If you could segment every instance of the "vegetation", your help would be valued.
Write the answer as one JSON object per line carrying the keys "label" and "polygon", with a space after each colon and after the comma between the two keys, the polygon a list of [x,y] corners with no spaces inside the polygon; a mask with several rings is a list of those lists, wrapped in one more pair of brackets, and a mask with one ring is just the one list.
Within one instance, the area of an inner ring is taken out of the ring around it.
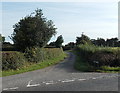
{"label": "vegetation", "polygon": [[5,37],[0,34],[0,42],[3,42],[1,43],[5,42]]}
{"label": "vegetation", "polygon": [[[60,48],[63,42],[63,38],[62,35],[57,38],[56,43],[58,48],[44,48],[47,44],[51,37],[56,34],[56,30],[55,26],[51,20],[48,20],[44,17],[41,9],[38,9],[30,15],[26,16],[26,17],[21,19],[19,22],[14,25],[14,31],[10,38],[13,40],[14,44],[10,44],[9,42],[2,42],[3,44],[3,50],[7,50],[2,52],[2,59],[3,65],[2,63],[3,76],[10,75],[17,73],[20,73],[29,71],[38,69],[43,68],[50,65],[54,64],[63,59],[64,59],[65,55],[62,49],[63,48]],[[17,51],[14,51],[14,47],[15,49]],[[12,49],[13,49],[13,51],[9,51]]]}
{"label": "vegetation", "polygon": [[106,47],[104,46],[111,47],[120,47],[120,40],[119,42],[118,38],[113,38],[105,40],[102,38],[97,38],[97,40],[93,39],[91,39],[92,43],[97,46],[103,46]]}
{"label": "vegetation", "polygon": [[59,36],[58,36],[56,41],[54,42],[52,42],[48,45],[51,46],[58,48],[62,47],[62,43],[64,42],[62,35],[61,35]]}
{"label": "vegetation", "polygon": [[[84,45],[80,45],[77,47],[76,48],[77,55],[84,60],[85,63],[90,65],[92,67],[91,69],[93,68],[100,71],[101,70],[105,70],[104,66],[105,67],[107,68],[105,69],[110,70],[110,69],[106,69],[109,68],[111,67],[111,69],[113,68],[117,69],[116,68],[118,69],[116,70],[120,70],[120,48],[103,47],[100,47],[93,45],[86,44]],[[80,64],[82,63],[78,63],[77,61],[77,65]]]}
{"label": "vegetation", "polygon": [[15,70],[10,70],[2,71],[2,75],[1,73],[2,76],[6,76],[18,74],[22,73],[36,70],[44,68],[52,65],[56,64],[61,61],[66,57],[66,54],[64,53],[62,54],[57,57],[52,58],[48,59],[45,60],[36,64],[37,63],[33,63],[25,62],[25,64],[22,68]]}
{"label": "vegetation", "polygon": [[64,41],[62,35],[58,36],[58,37],[55,43],[56,47],[60,48],[61,46],[62,48],[62,44]]}
{"label": "vegetation", "polygon": [[[115,47],[119,43],[117,38],[108,39],[105,41],[104,39],[100,38],[96,39],[98,40],[92,40],[94,39],[90,40],[91,39],[87,36],[82,34],[79,38],[77,36],[76,42],[77,46],[75,47],[76,55],[77,55],[77,59],[75,64],[75,68],[81,71],[83,70],[90,71],[119,71],[120,69],[120,49],[119,47]],[[110,46],[114,46],[112,47],[108,47]],[[109,45],[108,44],[109,42]]]}
{"label": "vegetation", "polygon": [[[47,49],[49,48],[45,48],[40,51],[40,54],[42,50],[42,54],[38,56],[37,55],[36,53],[35,55],[37,56],[35,57],[31,57],[31,59],[29,59],[29,56],[31,56],[31,55],[25,56],[27,55],[24,53],[12,51],[3,52],[2,63],[3,61],[2,67],[3,73],[2,71],[3,75],[4,76],[11,75],[25,72],[34,70],[43,68],[57,63],[65,58],[66,56],[61,48],[53,48],[49,49],[51,48]],[[40,60],[36,60],[39,58],[40,58]],[[34,54],[33,54],[32,56],[34,56]],[[34,52],[34,50],[32,51]]]}
{"label": "vegetation", "polygon": [[81,37],[77,37],[76,41],[76,45],[82,44],[91,43],[90,38],[87,36],[83,34],[82,33]]}
{"label": "vegetation", "polygon": [[2,52],[2,61],[3,65],[2,66],[2,70],[7,70],[11,69],[15,70],[20,68],[25,65],[24,64],[25,62],[34,63],[39,63],[44,61],[45,60],[51,59],[55,57],[58,57],[63,54],[63,51],[60,49],[59,48],[45,49],[44,49],[35,48],[30,50],[26,53],[17,52],[13,51],[9,52],[8,51],[6,52]]}
{"label": "vegetation", "polygon": [[28,48],[36,46],[42,47],[46,46],[47,42],[51,39],[52,36],[56,34],[56,30],[55,26],[52,21],[53,20],[48,20],[44,17],[41,9],[37,9],[37,10],[28,16],[25,16],[27,17],[21,19],[19,22],[14,25],[14,31],[12,35],[11,34],[11,39],[13,40],[15,47],[21,51],[25,51],[26,48]]}
{"label": "vegetation", "polygon": [[2,52],[2,70],[8,70],[12,69],[15,70],[21,68],[24,64],[26,60],[25,59],[24,55],[22,53],[14,51],[15,52]]}

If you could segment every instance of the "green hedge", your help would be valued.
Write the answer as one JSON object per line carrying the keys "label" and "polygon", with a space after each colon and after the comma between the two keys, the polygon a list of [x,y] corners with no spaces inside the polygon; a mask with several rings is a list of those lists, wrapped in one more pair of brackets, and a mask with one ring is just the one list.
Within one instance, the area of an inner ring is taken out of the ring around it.
{"label": "green hedge", "polygon": [[37,62],[42,62],[42,61],[56,57],[59,57],[63,52],[63,50],[59,48],[43,48],[36,47],[32,48],[27,48],[25,52],[25,56],[28,60],[30,62],[39,63]]}
{"label": "green hedge", "polygon": [[15,70],[20,68],[24,65],[25,59],[24,55],[22,54],[24,53],[17,52],[13,51],[15,52],[2,52],[2,70],[8,70],[12,69]]}
{"label": "green hedge", "polygon": [[51,59],[57,57],[61,56],[62,54],[63,56],[63,50],[60,48],[42,48],[42,49],[38,47],[36,47],[32,48],[26,49],[26,52],[24,53],[19,52],[15,51],[6,51],[2,52],[2,70],[11,70],[11,69],[15,70],[20,68],[24,66],[28,63],[39,63],[44,61],[45,60]]}
{"label": "green hedge", "polygon": [[81,56],[88,62],[90,62],[88,63],[94,66],[109,66],[113,67],[120,66],[120,48],[116,47],[117,48],[105,47],[100,47],[92,45],[87,44],[85,45],[81,45],[77,47],[76,48],[77,53]]}

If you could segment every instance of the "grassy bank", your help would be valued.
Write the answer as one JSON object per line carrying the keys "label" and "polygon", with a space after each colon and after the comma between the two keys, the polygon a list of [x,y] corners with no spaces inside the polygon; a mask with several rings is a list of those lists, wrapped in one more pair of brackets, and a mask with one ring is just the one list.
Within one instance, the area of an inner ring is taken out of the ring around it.
{"label": "grassy bank", "polygon": [[31,63],[26,63],[26,67],[22,67],[22,68],[16,70],[12,70],[2,71],[2,76],[6,76],[18,74],[22,73],[36,70],[44,68],[58,63],[63,60],[65,60],[63,59],[67,56],[64,52],[63,54],[55,58],[53,58],[45,60],[42,62],[35,64],[36,63],[29,64]]}
{"label": "grassy bank", "polygon": [[120,70],[120,48],[116,47],[118,48],[103,47],[99,47],[92,45],[83,45],[76,47],[75,51],[74,49],[76,56],[76,61],[74,66],[77,70],[81,71],[90,72],[88,71],[104,72],[119,72]]}

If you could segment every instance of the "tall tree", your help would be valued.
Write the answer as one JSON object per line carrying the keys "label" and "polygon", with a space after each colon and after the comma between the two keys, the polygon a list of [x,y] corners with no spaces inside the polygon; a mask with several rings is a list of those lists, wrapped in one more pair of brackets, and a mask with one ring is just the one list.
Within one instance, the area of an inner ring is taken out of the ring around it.
{"label": "tall tree", "polygon": [[62,44],[64,41],[62,35],[61,35],[59,36],[58,36],[56,41],[55,42],[56,47],[60,48],[61,46],[62,48]]}
{"label": "tall tree", "polygon": [[41,9],[36,9],[38,10],[34,10],[36,11],[34,12],[22,19],[17,23],[13,26],[14,30],[13,34],[11,35],[11,39],[12,39],[17,49],[18,48],[20,50],[24,51],[27,47],[31,47],[35,46],[44,47],[51,38],[52,36],[56,34],[56,30],[55,26],[52,21],[53,20],[48,20],[44,17]]}
{"label": "tall tree", "polygon": [[76,41],[76,45],[88,43],[91,43],[90,38],[87,36],[83,34],[82,33],[81,37],[77,37]]}

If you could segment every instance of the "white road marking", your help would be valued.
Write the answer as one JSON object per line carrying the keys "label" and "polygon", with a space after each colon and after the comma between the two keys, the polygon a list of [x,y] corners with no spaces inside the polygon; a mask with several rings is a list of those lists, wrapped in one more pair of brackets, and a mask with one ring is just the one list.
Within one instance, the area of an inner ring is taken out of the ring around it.
{"label": "white road marking", "polygon": [[48,81],[46,82],[42,82],[45,83],[47,85],[53,84],[57,83],[53,81]]}
{"label": "white road marking", "polygon": [[95,79],[97,78],[93,78],[91,79]]}
{"label": "white road marking", "polygon": [[33,87],[41,85],[40,84],[36,84],[32,85],[30,84],[32,80],[31,79],[28,83],[27,87]]}
{"label": "white road marking", "polygon": [[15,87],[11,88],[6,88],[2,89],[5,91],[6,90],[13,90],[18,89],[18,87]]}
{"label": "white road marking", "polygon": [[77,79],[80,81],[85,81],[87,79]]}
{"label": "white road marking", "polygon": [[64,83],[65,82],[71,82],[76,80],[72,79],[74,80],[65,79],[67,80],[60,81]]}

